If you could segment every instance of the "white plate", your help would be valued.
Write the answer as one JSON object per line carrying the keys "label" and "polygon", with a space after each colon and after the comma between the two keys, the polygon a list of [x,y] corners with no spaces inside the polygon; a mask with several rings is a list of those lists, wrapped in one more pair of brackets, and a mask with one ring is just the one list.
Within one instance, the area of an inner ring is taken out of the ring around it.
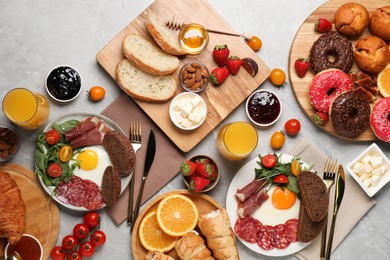
{"label": "white plate", "polygon": [[[108,127],[115,130],[125,134],[121,128],[115,123],[111,120],[103,115],[91,113],[75,113],[71,114],[67,114],[59,117],[53,120],[47,124],[43,131],[46,132],[52,128],[53,123],[62,123],[69,120],[77,120],[81,121],[88,117],[96,117],[104,121]],[[58,203],[63,206],[72,210],[81,211],[90,211],[83,207],[79,207],[68,204],[62,202],[55,196],[51,197]],[[121,179],[121,190],[120,194],[122,194],[131,180],[132,174]],[[55,187],[51,186],[47,187],[40,176],[37,176],[44,190],[50,195],[51,195]],[[104,208],[106,206],[105,204],[100,208]],[[103,175],[104,171],[100,174]]]}
{"label": "white plate", "polygon": [[[237,210],[237,202],[234,195],[237,190],[243,187],[249,183],[254,179],[255,175],[255,168],[260,168],[260,166],[255,162],[260,160],[256,157],[243,166],[236,174],[232,180],[228,189],[226,201],[226,209],[229,215],[232,227],[233,227],[238,217]],[[292,254],[299,251],[308,245],[310,243],[306,243],[296,242],[292,243],[285,249],[277,249],[265,250],[260,247],[257,243],[252,244],[247,242],[243,240],[237,236],[244,245],[253,251],[263,255],[270,256],[284,256]],[[285,163],[290,162],[293,158],[293,156],[285,154],[282,154],[280,158],[281,163]],[[261,223],[261,214],[257,213],[259,207],[251,216],[257,218]],[[310,166],[304,163],[302,165],[303,168]],[[291,217],[287,217],[284,221],[286,221]],[[298,214],[294,217],[298,218]],[[299,203],[298,199],[296,203]]]}

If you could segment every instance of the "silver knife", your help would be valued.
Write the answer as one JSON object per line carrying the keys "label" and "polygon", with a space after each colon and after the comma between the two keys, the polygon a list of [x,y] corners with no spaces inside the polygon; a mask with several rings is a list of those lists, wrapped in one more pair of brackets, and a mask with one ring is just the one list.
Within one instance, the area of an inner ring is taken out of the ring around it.
{"label": "silver knife", "polygon": [[148,144],[147,148],[143,175],[136,203],[135,209],[132,215],[131,231],[132,231],[136,220],[138,216],[143,192],[144,185],[150,169],[153,162],[155,156],[156,148],[155,135],[153,129],[151,129],[149,136]]}
{"label": "silver knife", "polygon": [[345,188],[345,176],[343,167],[340,164],[336,182],[335,195],[334,206],[333,215],[332,219],[330,232],[329,237],[326,254],[325,258],[326,260],[330,259],[330,257],[332,246],[333,239],[336,220],[337,214],[339,210],[343,197]]}

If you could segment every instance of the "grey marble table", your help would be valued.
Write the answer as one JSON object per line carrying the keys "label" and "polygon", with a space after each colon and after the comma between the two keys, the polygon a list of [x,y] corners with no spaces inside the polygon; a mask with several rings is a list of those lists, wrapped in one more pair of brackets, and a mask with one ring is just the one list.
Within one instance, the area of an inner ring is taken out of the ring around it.
{"label": "grey marble table", "polygon": [[[36,0],[24,0],[12,1],[0,0],[0,97],[3,98],[6,92],[15,87],[25,87],[35,91],[44,93],[44,83],[46,75],[55,65],[68,64],[78,69],[82,75],[84,87],[88,88],[94,85],[104,86],[107,91],[105,99],[97,103],[90,102],[85,95],[81,95],[74,101],[66,105],[51,104],[50,120],[64,113],[77,112],[100,112],[121,93],[116,84],[96,62],[95,56],[98,51],[147,7],[153,1],[117,0],[84,1]],[[257,53],[271,69],[277,67],[287,72],[289,50],[295,34],[306,17],[326,1],[322,0],[292,0],[288,1],[278,0],[271,1],[261,0],[209,0],[210,4],[225,18],[237,32],[251,32],[262,39],[264,47]],[[386,185],[384,189],[375,196],[377,203],[361,220],[335,251],[331,259],[389,259],[390,253],[390,185]],[[290,88],[276,91],[282,100],[284,108],[281,119],[272,127],[258,131],[260,138],[256,153],[266,153],[270,152],[269,139],[273,132],[283,128],[283,123],[290,118],[294,117],[299,119],[303,127],[299,135],[308,139],[324,151],[340,159],[342,164],[346,165],[371,143],[369,142],[352,142],[333,137],[315,126],[301,111]],[[108,241],[106,245],[95,253],[93,259],[132,259],[131,248],[131,236],[127,224],[116,226],[103,210],[101,212],[103,219],[102,229],[107,233]],[[246,162],[256,156],[256,154],[241,162],[228,162],[219,155],[214,147],[218,127],[187,155],[206,153],[218,158],[224,175],[218,188],[209,194],[225,206],[227,188],[234,174]],[[35,132],[19,130],[22,139],[21,150],[13,161],[30,169],[34,169]],[[70,211],[61,207],[61,224],[59,241],[72,230],[73,226],[80,221],[81,213]],[[222,123],[240,120],[247,120],[243,104]],[[267,258],[252,252],[239,243],[239,249],[242,259],[265,259]],[[178,175],[158,193],[162,193],[179,188],[183,188],[181,180]],[[281,151],[288,151],[295,145],[299,138],[289,138]],[[386,154],[390,155],[390,145],[376,141]],[[267,80],[261,87],[274,90],[274,86]],[[0,121],[6,121],[4,115],[0,112]],[[293,255],[283,259],[296,259]]]}

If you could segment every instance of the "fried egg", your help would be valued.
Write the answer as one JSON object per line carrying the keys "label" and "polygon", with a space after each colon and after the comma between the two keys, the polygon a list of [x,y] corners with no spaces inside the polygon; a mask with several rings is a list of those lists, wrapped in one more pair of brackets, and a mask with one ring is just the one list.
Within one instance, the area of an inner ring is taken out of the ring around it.
{"label": "fried egg", "polygon": [[93,145],[89,146],[83,148],[79,153],[75,155],[73,159],[78,161],[80,167],[78,167],[74,170],[74,174],[79,177],[83,179],[87,179],[92,181],[96,183],[101,188],[103,175],[106,168],[112,164],[108,155],[106,151],[103,146],[99,145]]}
{"label": "fried egg", "polygon": [[[284,192],[279,188],[281,187],[272,186],[268,192],[270,196],[253,214],[253,218],[254,217],[259,220],[264,225],[270,225],[274,226],[278,224],[282,224],[286,221],[293,218],[298,218],[299,212],[300,203],[299,199],[296,199],[296,195],[292,193]],[[288,208],[286,207],[291,206]],[[287,209],[280,209],[285,208]]]}

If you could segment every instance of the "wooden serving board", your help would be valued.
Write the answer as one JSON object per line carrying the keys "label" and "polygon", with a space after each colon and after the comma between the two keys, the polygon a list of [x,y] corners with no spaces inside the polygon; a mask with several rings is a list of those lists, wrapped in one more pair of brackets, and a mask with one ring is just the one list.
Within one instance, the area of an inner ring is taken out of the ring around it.
{"label": "wooden serving board", "polygon": [[[191,192],[187,190],[175,190],[158,196],[149,203],[140,213],[135,223],[134,228],[132,234],[132,250],[133,256],[135,260],[144,259],[144,258],[148,251],[143,247],[140,241],[138,233],[139,225],[143,217],[148,213],[153,211],[157,209],[158,203],[164,198],[172,194],[181,194],[186,196],[190,198],[195,204],[199,212],[199,215],[206,214],[212,211],[218,210],[218,209],[222,210],[223,208],[218,202],[211,197],[207,195],[201,193],[197,193]],[[176,254],[174,249],[167,253],[175,258]]]}
{"label": "wooden serving board", "polygon": [[[266,65],[253,51],[245,42],[241,37],[210,33],[209,36],[209,43],[206,50],[202,53],[198,55],[187,55],[180,58],[180,67],[190,60],[198,60],[204,63],[208,67],[210,71],[217,66],[212,57],[212,52],[215,45],[220,44],[227,44],[232,54],[242,58],[246,57],[250,57],[256,61],[259,68],[259,73],[253,78],[242,68],[237,75],[228,77],[226,81],[219,87],[212,87],[211,82],[201,94],[207,104],[208,112],[205,122],[197,129],[190,131],[183,131],[177,128],[171,121],[169,115],[169,107],[170,101],[159,103],[154,103],[134,100],[144,111],[176,145],[181,150],[185,152],[189,151],[195,146],[238,106],[255,90],[268,78],[270,71]],[[202,24],[206,28],[235,33],[231,27],[206,0],[193,1],[189,0],[176,1],[174,6],[170,0],[155,0],[145,11],[150,10],[154,12],[164,21],[173,16],[179,16],[187,23],[193,22]],[[129,34],[137,34],[141,35],[147,39],[153,41],[147,30],[145,23],[145,12],[143,12],[125,28],[101,50],[98,52],[96,57],[99,64],[115,79],[115,67],[123,58],[121,51],[121,43],[123,38]],[[184,91],[179,84],[176,93],[177,94]],[[178,70],[172,75],[178,80]],[[178,30],[174,33],[178,34]]]}
{"label": "wooden serving board", "polygon": [[8,172],[15,181],[21,191],[24,202],[26,206],[27,215],[26,220],[26,233],[33,235],[41,242],[44,252],[43,259],[48,259],[51,250],[55,245],[59,234],[60,222],[59,210],[55,202],[53,201],[49,204],[49,196],[44,191],[38,181],[37,177],[32,171],[14,163],[0,163],[0,169]]}
{"label": "wooden serving board", "polygon": [[[295,60],[301,57],[309,57],[311,45],[319,38],[321,34],[314,31],[314,24],[317,19],[321,18],[325,18],[332,22],[333,26],[332,30],[335,30],[334,25],[334,14],[339,7],[347,1],[344,0],[331,0],[320,7],[311,14],[304,22],[299,29],[295,37],[290,51],[289,64],[289,76],[294,95],[302,111],[311,119],[315,111],[311,105],[308,94],[309,85],[314,75],[310,70],[303,78],[299,78],[296,74],[294,67]],[[335,136],[353,141],[366,141],[377,140],[377,139],[370,127],[354,139],[348,139],[337,134],[329,120],[324,126],[318,126],[327,132]],[[370,15],[378,8],[389,4],[388,0],[378,0],[374,1],[368,0],[357,0],[353,2],[359,3],[366,7]],[[360,70],[354,61],[351,71],[358,71]],[[353,48],[360,38],[351,40]],[[367,28],[362,37],[370,34]],[[378,95],[376,95],[379,101],[382,98]]]}

